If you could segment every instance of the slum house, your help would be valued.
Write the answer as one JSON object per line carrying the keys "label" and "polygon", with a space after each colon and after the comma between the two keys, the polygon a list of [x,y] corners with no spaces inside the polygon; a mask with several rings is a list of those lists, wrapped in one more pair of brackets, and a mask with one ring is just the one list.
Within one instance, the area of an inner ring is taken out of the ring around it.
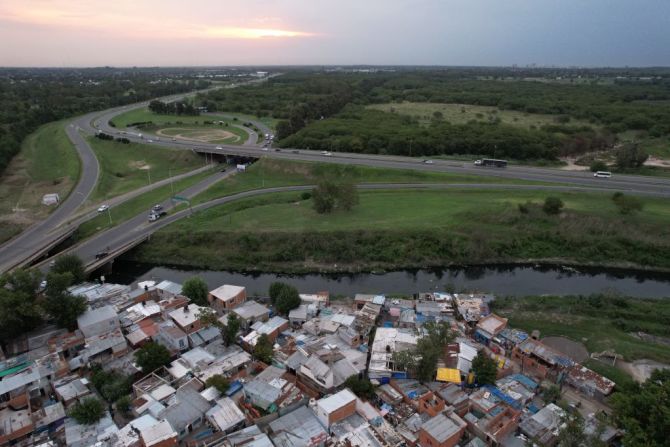
{"label": "slum house", "polygon": [[225,442],[220,446],[231,447],[275,447],[266,433],[262,432],[257,425],[252,425],[229,435],[225,438]]}
{"label": "slum house", "polygon": [[[416,348],[418,338],[413,332],[406,329],[378,327],[376,332],[373,344],[371,348],[370,360],[368,368],[368,375],[370,379],[378,379],[384,381],[390,379],[394,373],[400,373],[395,368],[392,359],[393,353]],[[403,370],[402,375],[405,375]]]}
{"label": "slum house", "polygon": [[154,288],[158,295],[161,300],[165,299],[169,299],[177,296],[182,295],[182,285],[168,280],[164,280],[154,286]]}
{"label": "slum house", "polygon": [[518,409],[525,407],[534,397],[539,387],[538,383],[523,374],[513,374],[497,380],[495,384],[495,387],[511,399],[510,405]]}
{"label": "slum house", "polygon": [[198,389],[193,387],[190,383],[181,387],[176,391],[174,399],[171,399],[169,406],[159,413],[159,418],[167,420],[172,428],[178,433],[179,439],[183,439],[187,435],[195,429],[202,425],[205,420],[205,414],[211,407],[208,401],[200,394]]}
{"label": "slum house", "polygon": [[553,447],[558,441],[558,437],[561,427],[566,416],[566,412],[552,402],[530,417],[524,419],[519,425],[521,432],[536,442],[548,447]]}
{"label": "slum house", "polygon": [[602,401],[607,396],[611,394],[615,386],[615,382],[581,365],[576,364],[568,370],[565,381],[569,385],[586,395]]}
{"label": "slum house", "polygon": [[76,375],[70,375],[58,380],[53,381],[52,386],[56,398],[67,408],[71,405],[80,401],[84,398],[90,396],[91,392],[88,386],[88,379],[80,377]]}
{"label": "slum house", "polygon": [[158,324],[158,328],[156,334],[153,338],[155,342],[160,344],[167,348],[173,356],[178,353],[186,351],[189,347],[188,337],[186,333],[179,328],[173,321],[166,321]]}
{"label": "slum house", "polygon": [[210,306],[220,314],[226,311],[228,311],[242,304],[247,299],[246,292],[246,288],[241,286],[227,285],[223,285],[209,292],[208,299]]}
{"label": "slum house", "polygon": [[444,410],[446,406],[444,400],[437,396],[427,387],[416,380],[410,379],[391,379],[390,385],[403,396],[403,401],[413,407],[418,413],[425,413],[432,417]]}
{"label": "slum house", "polygon": [[429,384],[429,388],[435,393],[444,401],[446,405],[453,408],[456,414],[463,418],[470,408],[469,396],[463,391],[462,387],[454,383],[445,383],[434,382]]}
{"label": "slum house", "polygon": [[206,308],[193,304],[186,304],[182,307],[174,310],[169,313],[170,318],[182,331],[188,335],[198,331],[203,327],[200,318],[200,314],[204,312]]}
{"label": "slum house", "polygon": [[178,443],[178,435],[166,420],[160,421],[148,414],[131,421],[119,431],[113,444],[116,447],[177,447]]}
{"label": "slum house", "polygon": [[419,433],[418,442],[421,447],[453,447],[457,445],[465,432],[466,424],[462,419],[455,414],[452,413],[447,416],[441,412],[422,424]]}
{"label": "slum house", "polygon": [[88,447],[102,445],[106,447],[113,443],[113,440],[117,438],[119,430],[107,411],[104,416],[95,424],[86,425],[78,424],[73,418],[67,418],[65,422],[65,439],[67,447]]}
{"label": "slum house", "polygon": [[486,297],[462,294],[454,294],[454,300],[459,315],[468,325],[473,325],[489,313],[489,310]]}
{"label": "slum house", "polygon": [[329,306],[329,293],[326,291],[322,292],[318,292],[314,294],[299,294],[300,299],[303,304],[308,305],[315,305],[319,309],[325,308]]}
{"label": "slum house", "polygon": [[227,377],[235,377],[240,373],[245,371],[252,361],[252,356],[237,345],[232,345],[215,354],[215,360],[205,367],[201,366],[194,373],[204,384],[212,375],[221,374]]}
{"label": "slum house", "polygon": [[246,418],[244,414],[233,400],[228,397],[224,397],[216,400],[216,405],[207,411],[206,417],[212,427],[221,432],[230,433],[244,427],[246,420]]}
{"label": "slum house", "polygon": [[280,333],[288,329],[288,320],[278,316],[276,316],[265,322],[256,322],[251,327],[252,331],[241,339],[243,343],[247,348],[251,349],[255,346],[258,339],[261,335],[265,334],[271,343],[275,342]]}
{"label": "slum house", "polygon": [[189,345],[193,347],[199,347],[207,345],[222,339],[221,331],[215,326],[206,326],[188,335]]}
{"label": "slum house", "polygon": [[[354,376],[358,376],[359,370],[351,364],[350,360],[342,355],[338,350],[330,350],[323,362],[317,354],[313,354],[301,365],[297,371],[297,375],[300,381],[323,394],[328,394],[343,385],[347,378]],[[334,361],[333,357],[338,358]]]}
{"label": "slum house", "polygon": [[111,306],[105,306],[95,309],[90,309],[80,316],[77,319],[78,328],[86,338],[92,337],[110,332],[120,328],[120,322],[116,310]]}
{"label": "slum house", "polygon": [[303,326],[306,322],[316,316],[317,310],[315,306],[306,304],[302,304],[296,308],[292,309],[289,313],[288,318],[290,323],[292,327],[299,327]]}
{"label": "slum house", "polygon": [[275,412],[278,408],[282,408],[301,400],[303,396],[299,388],[286,379],[286,371],[280,368],[273,366],[269,366],[259,374],[252,380],[244,385],[244,394],[250,403],[269,413]]}
{"label": "slum house", "polygon": [[306,406],[302,406],[294,411],[280,417],[269,424],[269,430],[268,434],[272,441],[275,447],[324,447],[328,438],[328,435],[323,426],[312,410]]}
{"label": "slum house", "polygon": [[517,361],[521,366],[521,373],[533,376],[543,380],[547,378],[556,378],[558,373],[573,366],[574,362],[569,358],[537,340],[530,338],[518,345],[512,352],[512,360]]}
{"label": "slum house", "polygon": [[506,328],[507,322],[508,320],[495,314],[491,314],[479,320],[476,325],[476,329],[474,335],[475,340],[485,345],[489,344],[491,340],[495,338],[502,330]]}
{"label": "slum house", "polygon": [[131,291],[131,287],[126,285],[103,283],[104,284],[94,283],[83,283],[69,287],[68,292],[75,296],[80,296],[84,297],[91,308],[110,305],[116,309],[122,309],[129,303],[133,303],[129,295]]}
{"label": "slum house", "polygon": [[324,398],[320,399],[316,402],[315,412],[317,417],[323,426],[327,428],[336,423],[350,416],[356,412],[356,404],[357,398],[351,391],[345,388],[339,392]]}
{"label": "slum house", "polygon": [[382,306],[386,303],[386,299],[384,295],[357,294],[356,294],[354,298],[354,310],[362,310],[366,304],[372,304]]}
{"label": "slum house", "polygon": [[24,445],[33,445],[31,441],[36,434],[46,431],[52,432],[61,427],[66,415],[62,403],[47,403],[46,407],[42,405],[39,399],[30,399],[28,392],[25,392],[0,405],[0,445],[16,445],[20,443]]}
{"label": "slum house", "polygon": [[75,370],[93,362],[101,364],[107,363],[128,353],[128,345],[120,328],[113,331],[85,338],[85,347],[78,355],[69,361],[69,366],[71,370]]}
{"label": "slum house", "polygon": [[247,301],[234,308],[232,311],[238,318],[241,324],[241,328],[244,330],[248,330],[255,322],[265,322],[269,320],[270,311],[267,307],[255,301]]}

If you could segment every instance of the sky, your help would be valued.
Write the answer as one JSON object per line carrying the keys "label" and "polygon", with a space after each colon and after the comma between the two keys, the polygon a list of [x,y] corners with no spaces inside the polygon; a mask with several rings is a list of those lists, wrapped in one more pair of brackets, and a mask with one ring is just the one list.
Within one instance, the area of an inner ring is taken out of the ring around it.
{"label": "sky", "polygon": [[468,65],[491,66],[507,65],[608,66],[670,66],[670,0],[104,0],[0,0],[0,66],[41,66],[60,67],[83,66],[340,65]]}

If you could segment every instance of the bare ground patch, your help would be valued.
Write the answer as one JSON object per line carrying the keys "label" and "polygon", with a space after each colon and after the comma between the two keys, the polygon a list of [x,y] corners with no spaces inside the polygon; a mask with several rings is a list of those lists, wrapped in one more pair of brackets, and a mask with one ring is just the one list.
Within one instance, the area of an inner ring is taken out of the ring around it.
{"label": "bare ground patch", "polygon": [[231,143],[238,142],[242,139],[239,136],[229,131],[221,129],[204,129],[182,128],[165,128],[157,131],[156,134],[160,136],[173,138],[181,140],[197,141],[205,143],[213,143],[224,140]]}

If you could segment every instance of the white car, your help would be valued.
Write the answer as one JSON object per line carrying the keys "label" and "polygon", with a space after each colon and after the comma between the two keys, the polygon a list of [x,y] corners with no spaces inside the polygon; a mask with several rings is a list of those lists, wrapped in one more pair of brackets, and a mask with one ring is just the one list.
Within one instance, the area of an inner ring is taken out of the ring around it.
{"label": "white car", "polygon": [[327,151],[323,151],[322,150],[321,155],[328,156],[332,156],[332,153]]}
{"label": "white car", "polygon": [[268,151],[268,148],[267,147],[263,147],[262,150],[264,151]]}
{"label": "white car", "polygon": [[147,143],[153,143],[153,140],[149,139],[148,141],[147,139]]}
{"label": "white car", "polygon": [[474,165],[477,166],[481,166],[482,164],[482,160],[475,160]]}
{"label": "white car", "polygon": [[611,172],[607,171],[598,171],[594,173],[594,177],[599,178],[610,178],[611,176]]}
{"label": "white car", "polygon": [[424,160],[423,163],[428,164],[433,164],[433,160]]}
{"label": "white car", "polygon": [[217,146],[216,149],[218,150],[222,150],[223,149],[222,146]]}
{"label": "white car", "polygon": [[97,210],[98,213],[102,213],[108,210],[109,208],[109,206],[105,204],[102,204]]}

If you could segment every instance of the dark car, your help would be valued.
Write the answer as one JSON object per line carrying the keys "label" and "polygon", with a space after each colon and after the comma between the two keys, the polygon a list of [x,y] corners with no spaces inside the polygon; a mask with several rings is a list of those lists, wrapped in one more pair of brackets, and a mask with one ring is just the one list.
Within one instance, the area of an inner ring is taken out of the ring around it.
{"label": "dark car", "polygon": [[109,252],[105,251],[100,252],[96,253],[95,258],[97,260],[104,258],[109,255]]}

